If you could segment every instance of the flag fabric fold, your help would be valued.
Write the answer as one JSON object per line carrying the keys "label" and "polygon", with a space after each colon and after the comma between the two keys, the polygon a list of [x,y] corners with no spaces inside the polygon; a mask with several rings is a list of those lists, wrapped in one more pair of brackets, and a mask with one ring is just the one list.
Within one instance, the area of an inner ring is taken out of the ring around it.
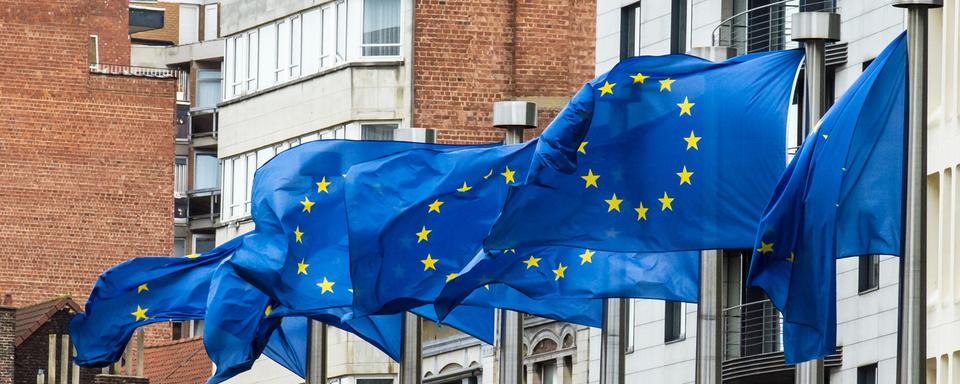
{"label": "flag fabric fold", "polygon": [[905,119],[907,42],[902,34],[888,46],[826,114],[820,122],[818,129],[807,138],[781,178],[758,226],[748,280],[748,284],[762,288],[784,316],[784,351],[787,363],[791,364],[822,357],[835,351],[836,339],[836,258],[878,254],[899,256],[901,249],[902,192]]}
{"label": "flag fabric fold", "polygon": [[135,329],[152,323],[176,320],[198,320],[204,318],[212,273],[222,261],[230,256],[243,243],[241,236],[206,253],[175,257],[154,256],[134,258],[111,268],[100,275],[92,290],[85,307],[85,311],[74,316],[69,325],[71,339],[77,348],[77,355],[73,360],[79,365],[87,367],[103,367],[119,360]]}
{"label": "flag fabric fold", "polygon": [[526,183],[511,188],[500,215],[485,242],[486,250],[500,250],[560,246],[617,252],[660,252],[747,247],[752,245],[757,222],[783,168],[787,111],[802,52],[795,50],[750,54],[719,63],[682,55],[629,58],[584,86],[540,137]]}

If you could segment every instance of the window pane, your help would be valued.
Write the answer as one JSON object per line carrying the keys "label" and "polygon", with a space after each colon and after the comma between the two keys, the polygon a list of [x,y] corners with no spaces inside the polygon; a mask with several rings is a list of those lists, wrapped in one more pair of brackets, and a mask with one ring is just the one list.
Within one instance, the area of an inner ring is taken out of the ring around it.
{"label": "window pane", "polygon": [[364,56],[398,56],[400,47],[400,0],[363,0],[363,32],[362,43]]}
{"label": "window pane", "polygon": [[305,75],[316,73],[320,64],[320,47],[322,43],[321,26],[321,10],[315,9],[303,14],[302,19],[302,37],[301,42],[302,46],[301,59],[302,67],[301,72]]}
{"label": "window pane", "polygon": [[173,256],[182,256],[186,255],[186,238],[175,238],[173,244]]}
{"label": "window pane", "polygon": [[264,89],[274,84],[276,62],[276,24],[271,24],[260,28],[259,33],[260,37],[259,54],[260,58],[259,62],[258,89]]}
{"label": "window pane", "polygon": [[230,158],[223,161],[223,168],[222,172],[223,176],[223,181],[221,191],[222,195],[221,216],[224,219],[232,218],[232,213],[231,208],[233,200],[233,162]]}
{"label": "window pane", "polygon": [[200,109],[207,108],[213,108],[221,101],[221,97],[220,84],[221,86],[220,70],[212,69],[198,69],[197,76],[197,84],[196,107]]}
{"label": "window pane", "polygon": [[294,78],[299,77],[300,73],[301,51],[302,47],[301,46],[302,21],[300,17],[296,17],[291,20],[291,43],[289,65],[289,77]]}
{"label": "window pane", "polygon": [[219,169],[219,161],[215,154],[202,154],[198,153],[195,157],[194,182],[193,187],[194,190],[198,190],[214,188],[218,188],[220,170]]}
{"label": "window pane", "polygon": [[203,253],[207,252],[211,250],[215,247],[215,241],[214,237],[207,235],[194,235],[194,246],[193,253]]}
{"label": "window pane", "polygon": [[204,6],[205,13],[204,16],[204,40],[216,40],[218,33],[218,4],[210,4]]}
{"label": "window pane", "polygon": [[877,288],[879,284],[879,255],[868,255],[859,257],[858,280],[859,292],[865,292]]}
{"label": "window pane", "polygon": [[250,203],[252,195],[254,176],[257,166],[256,162],[257,160],[256,153],[246,155],[247,167],[247,174],[245,191],[244,210],[243,209],[244,214],[250,213]]}
{"label": "window pane", "polygon": [[366,124],[361,126],[361,139],[364,140],[388,141],[394,139],[394,132],[397,128],[397,124]]}
{"label": "window pane", "polygon": [[226,41],[226,51],[224,61],[225,78],[228,84],[225,84],[226,93],[224,97],[229,98],[235,95],[232,92],[232,82],[236,58],[235,49],[235,40],[229,37]]}
{"label": "window pane", "polygon": [[256,30],[251,32],[247,35],[247,52],[245,78],[247,91],[255,91],[257,87],[258,46],[259,44],[258,33]]}
{"label": "window pane", "polygon": [[877,384],[877,368],[878,368],[876,364],[860,367],[857,370],[857,384]]}
{"label": "window pane", "polygon": [[275,78],[278,83],[287,80],[287,67],[289,66],[290,52],[290,23],[285,20],[277,23],[277,49],[275,73],[276,73]]}
{"label": "window pane", "polygon": [[334,48],[336,40],[336,23],[334,19],[334,12],[333,8],[328,6],[322,9],[322,37],[320,57],[321,57],[320,68],[326,68],[332,66],[334,63]]}
{"label": "window pane", "polygon": [[187,158],[183,156],[177,156],[175,159],[174,182],[174,197],[177,198],[186,196],[187,186],[187,177],[188,173],[187,166]]}
{"label": "window pane", "polygon": [[346,61],[346,42],[347,20],[347,4],[345,0],[338,0],[336,4],[337,21],[336,46],[336,62],[341,62]]}
{"label": "window pane", "polygon": [[231,204],[231,217],[238,217],[242,215],[242,208],[245,197],[246,175],[246,162],[244,156],[238,156],[232,160],[233,164],[233,198]]}
{"label": "window pane", "polygon": [[98,43],[98,36],[92,35],[89,37],[88,54],[88,61],[89,65],[93,66],[99,64]]}
{"label": "window pane", "polygon": [[542,374],[541,378],[542,380],[542,384],[557,384],[556,365],[551,363],[547,363],[542,366]]}
{"label": "window pane", "polygon": [[667,342],[678,340],[682,337],[683,333],[682,324],[682,303],[673,301],[665,301],[665,332],[664,341]]}

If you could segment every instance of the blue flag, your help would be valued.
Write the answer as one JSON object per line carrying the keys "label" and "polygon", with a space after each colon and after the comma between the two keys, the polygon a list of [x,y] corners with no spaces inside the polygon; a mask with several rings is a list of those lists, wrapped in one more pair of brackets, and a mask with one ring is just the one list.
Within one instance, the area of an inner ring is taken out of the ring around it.
{"label": "blue flag", "polygon": [[[281,318],[275,314],[272,299],[237,275],[229,261],[225,260],[213,274],[205,317],[204,342],[208,355],[218,369],[207,383],[219,383],[249,369],[257,358],[268,348],[275,332],[281,326]],[[314,319],[357,335],[394,359],[399,360],[401,316],[375,316],[367,318],[352,318],[349,307],[327,309],[313,314]],[[290,356],[283,360],[292,360]]]}
{"label": "blue flag", "polygon": [[658,252],[751,247],[757,222],[785,165],[785,136],[787,111],[802,51],[793,50],[752,54],[717,63],[689,56],[638,57],[624,60],[608,72],[585,85],[541,136],[526,183],[511,189],[502,212],[485,243],[487,250],[519,249],[546,246],[567,246],[619,252]]}
{"label": "blue flag", "polygon": [[[343,195],[343,180],[348,168],[355,164],[412,149],[425,148],[440,150],[453,150],[465,147],[399,142],[330,140],[307,143],[279,154],[256,171],[253,188],[252,215],[257,228],[244,245],[230,261],[238,274],[277,303],[278,316],[304,316],[316,318],[327,314],[329,309],[350,308],[354,301],[353,285],[350,277],[346,214]],[[493,311],[488,308],[464,307],[445,320],[446,324],[491,343],[493,339]],[[413,309],[420,315],[436,321],[435,310],[431,307]]]}
{"label": "blue flag", "polygon": [[307,352],[309,335],[308,336],[307,319],[302,317],[288,317],[282,319],[282,323],[274,332],[270,337],[266,347],[263,353],[271,359],[302,378],[306,377]]}
{"label": "blue flag", "polygon": [[81,366],[96,367],[106,366],[120,359],[133,332],[137,328],[151,323],[178,320],[204,319],[207,299],[212,274],[221,261],[233,253],[242,243],[242,236],[201,255],[194,254],[183,257],[141,257],[132,259],[111,268],[100,275],[92,290],[85,307],[85,312],[74,315],[69,324],[71,338],[77,349],[76,363]]}
{"label": "blue flag", "polygon": [[483,252],[471,262],[457,278],[446,285],[436,303],[437,310],[442,317],[448,309],[470,300],[469,294],[481,292],[478,288],[489,284],[509,286],[528,298],[547,302],[554,306],[580,302],[584,299],[621,298],[642,298],[689,302],[697,302],[699,295],[699,251],[665,253],[629,254],[560,247],[512,250],[502,252]]}
{"label": "blue flag", "polygon": [[759,225],[748,281],[750,285],[761,287],[784,316],[785,361],[790,364],[822,357],[836,350],[836,258],[874,254],[899,255],[901,251],[901,227],[903,154],[904,149],[907,42],[902,35],[889,45],[823,118],[817,131],[809,136],[781,179]]}
{"label": "blue flag", "polygon": [[[480,250],[482,241],[496,217],[509,185],[516,183],[526,171],[536,143],[488,148],[465,149],[456,151],[413,150],[351,167],[347,177],[346,196],[349,227],[352,276],[358,289],[354,305],[357,313],[394,313],[434,302],[445,286],[458,283],[459,275]],[[602,302],[595,300],[538,301],[505,285],[489,284],[478,278],[473,288],[483,287],[469,296],[467,291],[457,304],[482,305],[516,310],[545,317],[597,327],[602,321]],[[463,306],[449,305],[438,309],[441,319],[451,311],[455,315]]]}

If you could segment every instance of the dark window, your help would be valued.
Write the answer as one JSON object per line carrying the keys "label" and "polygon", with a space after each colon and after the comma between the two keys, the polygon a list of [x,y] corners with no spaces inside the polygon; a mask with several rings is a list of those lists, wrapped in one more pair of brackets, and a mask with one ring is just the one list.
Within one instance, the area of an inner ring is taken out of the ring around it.
{"label": "dark window", "polygon": [[807,12],[820,11],[832,11],[835,7],[835,0],[801,0],[801,11]]}
{"label": "dark window", "polygon": [[639,41],[640,2],[621,8],[621,37],[620,58],[623,59],[640,55],[639,48]]}
{"label": "dark window", "polygon": [[364,140],[389,141],[394,139],[394,132],[397,128],[397,124],[364,124],[361,128],[361,139]]}
{"label": "dark window", "polygon": [[172,324],[172,340],[178,340],[184,338],[184,321],[173,321]]}
{"label": "dark window", "polygon": [[395,380],[387,378],[367,379],[359,378],[355,380],[357,384],[393,384]]}
{"label": "dark window", "polygon": [[877,372],[878,368],[877,364],[871,364],[871,365],[859,367],[857,370],[857,384],[877,384]]}
{"label": "dark window", "polygon": [[861,293],[869,291],[877,288],[879,284],[879,256],[876,255],[859,256],[859,292]]}
{"label": "dark window", "polygon": [[686,34],[687,12],[687,0],[672,0],[671,9],[671,33],[670,37],[671,51],[672,54],[681,54],[686,52]]}
{"label": "dark window", "polygon": [[684,335],[683,322],[682,303],[674,301],[665,301],[665,325],[664,342],[669,342],[682,339]]}

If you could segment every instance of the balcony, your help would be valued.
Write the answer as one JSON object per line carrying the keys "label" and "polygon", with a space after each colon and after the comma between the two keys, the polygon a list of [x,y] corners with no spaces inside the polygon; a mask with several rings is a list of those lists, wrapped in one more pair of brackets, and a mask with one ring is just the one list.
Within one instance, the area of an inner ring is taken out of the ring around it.
{"label": "balcony", "polygon": [[[735,384],[746,384],[776,382],[793,382],[794,367],[784,364],[783,345],[783,317],[768,299],[734,306],[724,309],[722,319],[724,347],[721,374],[724,383]],[[839,367],[842,363],[842,348],[838,347],[837,353],[827,356],[824,360],[825,367]]]}
{"label": "balcony", "polygon": [[213,230],[219,222],[221,198],[220,188],[208,188],[210,189],[194,190],[188,192],[188,204],[187,215],[190,231],[196,231]]}
{"label": "balcony", "polygon": [[217,138],[218,134],[217,121],[218,114],[216,108],[208,108],[206,109],[195,109],[189,112],[190,124],[190,137],[194,148],[201,149],[210,149],[215,150],[217,145]]}
{"label": "balcony", "polygon": [[[782,0],[759,6],[737,13],[718,24],[712,32],[712,45],[717,46],[728,46],[736,49],[739,54],[743,54],[795,48],[799,47],[798,43],[791,40],[792,24],[792,16],[799,12],[815,11],[826,12],[840,12],[835,0],[814,0],[810,1],[794,0]],[[845,63],[847,43],[827,43],[827,65],[835,65]]]}

